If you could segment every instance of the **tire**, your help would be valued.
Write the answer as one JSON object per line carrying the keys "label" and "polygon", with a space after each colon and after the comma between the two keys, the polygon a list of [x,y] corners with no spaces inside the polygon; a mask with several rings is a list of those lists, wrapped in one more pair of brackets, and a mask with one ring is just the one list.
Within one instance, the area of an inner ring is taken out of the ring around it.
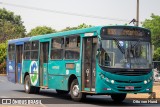
{"label": "tire", "polygon": [[127,94],[111,94],[111,97],[113,101],[118,103],[123,102],[123,101],[126,97]]}
{"label": "tire", "polygon": [[29,75],[28,74],[25,78],[24,88],[26,93],[30,94],[33,93],[39,93],[40,89],[40,87],[31,86],[31,83]]}
{"label": "tire", "polygon": [[61,90],[57,90],[55,91],[59,94],[68,94],[69,92],[70,91]]}
{"label": "tire", "polygon": [[80,92],[78,84],[78,80],[76,79],[74,79],[71,84],[70,89],[71,98],[75,101],[82,101],[86,96],[84,93]]}

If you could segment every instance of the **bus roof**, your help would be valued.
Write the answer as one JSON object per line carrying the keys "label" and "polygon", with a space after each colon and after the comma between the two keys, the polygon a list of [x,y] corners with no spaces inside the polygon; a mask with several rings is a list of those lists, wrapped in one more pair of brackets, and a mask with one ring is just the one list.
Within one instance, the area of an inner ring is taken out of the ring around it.
{"label": "bus roof", "polygon": [[22,43],[23,43],[27,41],[32,41],[37,40],[44,39],[47,38],[45,39],[58,36],[64,36],[77,34],[94,32],[100,33],[101,28],[104,27],[127,27],[136,28],[140,28],[145,30],[149,30],[141,27],[133,26],[119,25],[114,26],[116,25],[113,26],[98,26],[87,28],[75,30],[71,30],[67,31],[54,33],[48,34],[40,35],[29,37],[21,38],[10,40],[9,39],[8,44],[17,43],[15,44]]}
{"label": "bus roof", "polygon": [[73,30],[61,32],[54,33],[42,35],[30,37],[32,38],[30,39],[31,41],[36,40],[47,38],[59,36],[63,36],[70,35],[78,34],[90,32],[101,31],[99,30],[103,27],[99,26],[95,26],[97,27],[84,28],[84,29]]}
{"label": "bus roof", "polygon": [[23,38],[19,38],[10,40],[8,40],[8,44],[14,44],[12,43],[18,44],[22,44],[27,41],[29,41],[31,37],[27,37]]}

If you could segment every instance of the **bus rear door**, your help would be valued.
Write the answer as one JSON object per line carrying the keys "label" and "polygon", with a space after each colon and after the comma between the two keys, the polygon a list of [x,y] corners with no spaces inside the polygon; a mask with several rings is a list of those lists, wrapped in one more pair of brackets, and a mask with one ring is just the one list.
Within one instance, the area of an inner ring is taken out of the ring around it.
{"label": "bus rear door", "polygon": [[40,86],[43,86],[48,87],[48,63],[49,49],[49,42],[41,42],[40,45],[40,70],[39,74],[40,78]]}
{"label": "bus rear door", "polygon": [[16,60],[15,64],[16,62],[15,66],[16,64],[15,68],[16,66],[15,75],[15,82],[17,83],[21,83],[21,78],[22,72],[21,68],[22,70],[22,64],[23,50],[23,46],[21,43],[20,45],[16,45]]}
{"label": "bus rear door", "polygon": [[84,37],[83,40],[83,47],[82,62],[82,91],[86,91],[93,92],[95,91],[95,85],[96,69],[96,62],[95,64],[96,59],[97,43],[97,37]]}

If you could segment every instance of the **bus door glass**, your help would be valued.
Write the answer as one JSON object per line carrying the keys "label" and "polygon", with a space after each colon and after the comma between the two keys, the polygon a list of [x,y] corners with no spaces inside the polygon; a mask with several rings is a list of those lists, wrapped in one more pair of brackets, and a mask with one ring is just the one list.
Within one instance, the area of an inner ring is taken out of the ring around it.
{"label": "bus door glass", "polygon": [[15,44],[9,44],[8,47],[8,51],[7,64],[7,71],[8,75],[7,76],[9,81],[13,82],[14,84],[16,81],[15,75],[16,77],[15,72],[16,72],[15,63],[15,55],[16,57],[15,52]]}
{"label": "bus door glass", "polygon": [[82,59],[83,57],[82,62],[82,90],[85,91],[95,91],[95,84],[96,68],[96,58],[97,42],[97,37],[87,37],[86,39],[86,36],[83,40],[83,55]]}
{"label": "bus door glass", "polygon": [[22,56],[23,50],[23,45],[16,45],[16,65],[15,63],[16,67],[15,78],[16,83],[21,83],[21,78],[22,70],[21,72],[22,66],[22,60],[23,54]]}
{"label": "bus door glass", "polygon": [[40,49],[40,86],[48,86],[48,62],[49,48],[49,42],[41,42]]}

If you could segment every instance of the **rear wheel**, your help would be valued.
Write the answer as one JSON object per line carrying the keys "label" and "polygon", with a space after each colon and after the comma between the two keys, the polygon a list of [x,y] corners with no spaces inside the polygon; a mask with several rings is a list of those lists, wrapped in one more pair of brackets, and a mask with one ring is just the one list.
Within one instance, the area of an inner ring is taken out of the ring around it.
{"label": "rear wheel", "polygon": [[124,98],[125,99],[127,94],[111,94],[111,97],[114,102],[119,102],[117,103],[122,102],[123,102]]}
{"label": "rear wheel", "polygon": [[78,81],[77,79],[74,79],[71,84],[70,90],[71,92],[71,98],[75,101],[80,101],[85,98],[85,94],[81,92],[80,91]]}
{"label": "rear wheel", "polygon": [[32,93],[39,93],[40,89],[40,87],[31,86],[31,83],[29,75],[28,74],[25,78],[24,89],[25,87],[25,92],[29,94]]}
{"label": "rear wheel", "polygon": [[69,92],[70,91],[61,90],[57,90],[55,91],[59,94],[68,94]]}

